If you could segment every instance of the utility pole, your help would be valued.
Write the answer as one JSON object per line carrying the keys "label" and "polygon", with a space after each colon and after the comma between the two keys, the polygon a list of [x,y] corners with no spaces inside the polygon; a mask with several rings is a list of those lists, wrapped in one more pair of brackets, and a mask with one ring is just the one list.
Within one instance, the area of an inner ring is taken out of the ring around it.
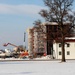
{"label": "utility pole", "polygon": [[24,31],[24,41],[25,43],[25,38],[26,34]]}
{"label": "utility pole", "polygon": [[24,50],[26,49],[25,42],[26,37],[25,39],[26,36],[26,32],[24,32],[24,42],[23,46]]}

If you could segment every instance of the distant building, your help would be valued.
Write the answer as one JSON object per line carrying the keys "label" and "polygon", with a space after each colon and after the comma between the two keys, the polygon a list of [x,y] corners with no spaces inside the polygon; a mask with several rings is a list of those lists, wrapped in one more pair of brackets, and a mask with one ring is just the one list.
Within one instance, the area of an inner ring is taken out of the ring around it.
{"label": "distant building", "polygon": [[37,56],[38,55],[43,55],[45,52],[45,43],[44,38],[45,36],[40,27],[34,27],[34,50]]}
{"label": "distant building", "polygon": [[44,54],[46,50],[45,49],[45,42],[43,36],[44,38],[44,35],[41,31],[41,30],[35,27],[31,28],[29,28],[28,31],[28,48],[30,56],[34,56],[43,55]]}
{"label": "distant building", "polygon": [[28,31],[28,48],[29,56],[33,56],[34,52],[34,29],[33,28],[29,28]]}

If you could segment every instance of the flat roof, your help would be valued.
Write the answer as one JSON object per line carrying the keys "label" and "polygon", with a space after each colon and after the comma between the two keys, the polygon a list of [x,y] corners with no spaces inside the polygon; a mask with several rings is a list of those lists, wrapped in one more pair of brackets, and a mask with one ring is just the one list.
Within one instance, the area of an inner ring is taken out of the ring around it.
{"label": "flat roof", "polygon": [[[58,23],[56,22],[46,22],[44,23],[40,24],[42,25],[58,25]],[[69,22],[65,22],[62,24],[66,24],[67,25],[71,23]]]}

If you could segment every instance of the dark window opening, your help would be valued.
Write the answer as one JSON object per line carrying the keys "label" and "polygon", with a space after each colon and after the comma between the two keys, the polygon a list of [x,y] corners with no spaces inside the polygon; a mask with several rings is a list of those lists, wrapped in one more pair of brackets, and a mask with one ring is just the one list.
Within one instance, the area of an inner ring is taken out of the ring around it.
{"label": "dark window opening", "polygon": [[67,55],[70,55],[70,53],[71,52],[67,51]]}
{"label": "dark window opening", "polygon": [[61,52],[59,52],[59,55],[61,55]]}
{"label": "dark window opening", "polygon": [[67,47],[70,47],[70,44],[67,44]]}
{"label": "dark window opening", "polygon": [[59,44],[59,47],[61,47],[61,44]]}

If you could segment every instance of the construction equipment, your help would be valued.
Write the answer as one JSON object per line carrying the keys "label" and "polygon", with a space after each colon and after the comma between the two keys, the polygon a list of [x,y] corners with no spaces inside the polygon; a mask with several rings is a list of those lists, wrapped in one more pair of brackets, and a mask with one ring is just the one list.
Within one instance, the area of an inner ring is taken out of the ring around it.
{"label": "construction equipment", "polygon": [[29,55],[28,51],[26,51],[23,47],[14,45],[15,44],[7,43],[6,45],[6,43],[2,46],[6,46],[5,47],[9,45],[11,45],[15,47],[14,50],[13,54],[15,58],[16,56],[16,58],[21,57],[22,58]]}
{"label": "construction equipment", "polygon": [[6,43],[2,46],[4,46],[7,47],[5,46],[11,45],[15,47],[15,51],[17,52],[24,51],[23,48],[20,47],[16,45],[9,43],[6,44]]}
{"label": "construction equipment", "polygon": [[15,48],[13,52],[11,53],[13,53],[13,57],[18,58],[20,55],[20,51],[23,51],[23,48],[20,48],[19,46],[9,43],[6,44],[6,43],[2,45],[5,47],[9,45],[16,47]]}

